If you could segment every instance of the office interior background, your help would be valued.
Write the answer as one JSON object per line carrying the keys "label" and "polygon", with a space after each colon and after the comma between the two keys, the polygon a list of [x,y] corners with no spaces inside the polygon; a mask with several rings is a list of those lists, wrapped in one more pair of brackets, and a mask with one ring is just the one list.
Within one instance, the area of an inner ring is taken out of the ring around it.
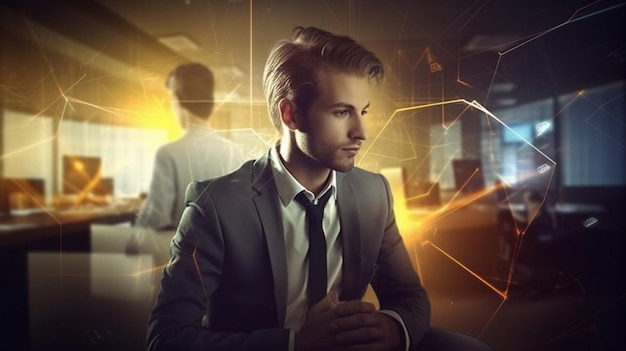
{"label": "office interior background", "polygon": [[[368,135],[356,165],[386,175],[393,188],[398,219],[407,246],[433,302],[433,324],[471,334],[502,350],[616,350],[624,347],[624,199],[626,183],[626,129],[624,85],[626,2],[604,0],[528,1],[513,3],[501,0],[358,0],[318,1],[272,0],[76,0],[34,1],[4,1],[0,8],[0,233],[3,280],[19,292],[3,291],[0,317],[2,350],[87,349],[141,349],[148,307],[157,285],[162,256],[151,254],[132,256],[124,254],[124,244],[131,233],[133,217],[148,189],[156,148],[183,135],[172,113],[164,83],[167,73],[180,62],[196,61],[208,65],[216,75],[216,104],[210,126],[238,144],[250,159],[263,155],[279,136],[269,120],[261,82],[265,58],[275,41],[288,37],[295,26],[314,26],[353,37],[378,55],[385,63],[386,79],[374,92],[366,124]],[[542,206],[554,217],[555,230],[542,248],[527,245],[531,227],[510,214],[523,209],[522,194],[526,189],[540,193]],[[528,271],[520,256],[539,262],[542,257],[542,281],[527,285],[523,278]]]}

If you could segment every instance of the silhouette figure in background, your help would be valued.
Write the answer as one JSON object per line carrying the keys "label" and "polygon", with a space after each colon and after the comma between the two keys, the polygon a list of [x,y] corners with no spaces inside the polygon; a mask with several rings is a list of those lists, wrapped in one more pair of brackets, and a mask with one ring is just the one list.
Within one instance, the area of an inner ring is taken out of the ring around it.
{"label": "silhouette figure in background", "polygon": [[[148,350],[338,350],[357,349],[380,350],[489,350],[485,344],[467,336],[430,327],[430,302],[408,255],[396,223],[390,186],[384,176],[354,167],[355,158],[366,137],[364,119],[370,107],[370,84],[383,78],[383,65],[375,55],[348,37],[335,35],[319,29],[297,27],[291,40],[277,42],[265,65],[264,86],[270,115],[282,138],[262,157],[249,161],[229,175],[191,184],[187,191],[188,203],[171,244],[172,258],[164,269],[159,295],[149,321]],[[380,308],[362,300],[370,283],[378,297]]]}
{"label": "silhouette figure in background", "polygon": [[554,244],[556,240],[556,222],[554,214],[544,205],[544,200],[541,194],[533,190],[525,190],[522,194],[522,201],[524,205],[524,212],[513,212],[513,216],[520,227],[526,228],[523,238],[516,266],[516,275],[514,278],[523,286],[530,288],[531,295],[535,296],[541,291],[546,291],[549,286],[554,283],[554,272],[550,269],[555,263],[554,256],[556,252]]}
{"label": "silhouette figure in background", "polygon": [[[175,229],[185,207],[184,197],[186,188],[191,181],[208,179],[225,174],[237,168],[245,159],[237,146],[209,126],[209,120],[214,108],[214,76],[209,68],[199,63],[186,63],[178,66],[170,72],[166,80],[166,86],[169,92],[171,107],[184,131],[184,135],[179,139],[160,147],[156,154],[151,182],[148,194],[138,214],[135,225],[141,229],[145,228],[157,231]],[[144,240],[145,231],[138,230],[127,246],[127,251],[131,252],[136,251],[140,241]]]}

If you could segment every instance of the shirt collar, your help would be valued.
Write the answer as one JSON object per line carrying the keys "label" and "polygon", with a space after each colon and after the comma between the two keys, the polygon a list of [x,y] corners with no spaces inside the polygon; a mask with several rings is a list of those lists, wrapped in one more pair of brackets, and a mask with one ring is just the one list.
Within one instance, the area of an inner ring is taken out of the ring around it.
{"label": "shirt collar", "polygon": [[[315,199],[314,194],[305,188],[288,170],[285,166],[278,152],[279,144],[278,142],[270,151],[270,161],[276,187],[281,201],[284,206],[288,206],[298,193],[304,191],[308,199],[312,201]],[[331,195],[335,201],[336,199],[336,170],[331,170],[328,181],[319,195],[318,198],[325,194],[328,191],[332,191]]]}
{"label": "shirt collar", "polygon": [[188,135],[195,135],[211,133],[212,134],[217,132],[209,126],[207,124],[206,126],[200,125],[195,125],[192,127],[188,128],[184,130],[183,134]]}

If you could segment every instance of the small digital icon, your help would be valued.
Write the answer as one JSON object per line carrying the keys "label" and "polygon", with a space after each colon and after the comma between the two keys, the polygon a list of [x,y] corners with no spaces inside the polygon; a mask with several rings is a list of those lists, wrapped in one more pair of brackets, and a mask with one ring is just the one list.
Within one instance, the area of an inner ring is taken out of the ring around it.
{"label": "small digital icon", "polygon": [[536,131],[536,135],[540,135],[544,133],[545,131],[549,129],[551,125],[550,122],[546,121],[542,121],[542,122],[537,123],[535,127]]}
{"label": "small digital icon", "polygon": [[433,73],[438,72],[443,70],[442,65],[436,62],[434,62],[430,64],[430,69],[431,73]]}
{"label": "small digital icon", "polygon": [[589,217],[589,218],[583,221],[583,226],[586,228],[588,228],[593,225],[597,223],[599,221],[594,217]]}
{"label": "small digital icon", "polygon": [[541,174],[545,173],[546,172],[552,168],[547,164],[544,163],[538,167],[537,166],[537,171]]}

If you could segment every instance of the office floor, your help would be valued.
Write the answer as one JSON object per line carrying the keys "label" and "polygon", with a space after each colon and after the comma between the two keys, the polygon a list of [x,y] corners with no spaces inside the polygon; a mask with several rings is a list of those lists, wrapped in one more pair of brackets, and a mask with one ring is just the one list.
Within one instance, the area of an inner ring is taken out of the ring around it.
{"label": "office floor", "polygon": [[485,341],[496,350],[505,351],[527,351],[531,350],[548,351],[575,350],[579,351],[614,350],[623,350],[626,345],[626,340],[623,334],[624,326],[624,296],[613,294],[584,295],[574,294],[550,295],[535,297],[525,292],[518,292],[510,295],[505,302],[500,305],[502,300],[486,294],[480,295],[452,297],[440,296],[431,296],[433,319],[433,325],[462,332]]}
{"label": "office floor", "polygon": [[[621,232],[607,232],[587,233],[564,248],[563,256],[569,261],[547,284],[523,286],[513,283],[504,296],[499,294],[506,285],[494,273],[492,257],[494,246],[484,245],[479,249],[476,242],[492,242],[485,233],[494,233],[488,228],[480,228],[474,231],[450,233],[438,232],[436,245],[464,262],[472,262],[482,281],[455,263],[431,245],[423,246],[420,252],[420,273],[431,300],[433,325],[471,335],[485,341],[497,351],[559,351],[563,350],[590,351],[608,351],[625,349],[626,340],[622,333],[626,328],[626,286],[624,282],[624,239]],[[70,292],[70,282],[76,278],[84,291],[84,275],[69,268],[82,266],[72,263],[71,256],[65,255],[63,261],[67,268],[52,270],[65,272],[60,298],[66,299],[63,304],[54,306],[55,315],[40,309],[43,317],[64,315],[55,326],[65,325],[67,331],[65,342],[53,349],[48,339],[40,350],[143,350],[147,315],[149,311],[145,298],[130,295],[120,300],[121,291],[109,283],[102,285],[102,294],[85,299],[77,296],[78,290]],[[101,260],[109,256],[92,255],[87,258],[76,255],[74,259],[89,260],[91,267],[101,266],[109,269],[136,271],[136,265],[146,265],[146,260],[128,258],[127,264],[116,258],[119,268]],[[122,279],[133,281],[132,288],[142,286],[146,290],[147,284],[136,285],[135,278],[122,273]],[[47,300],[52,296],[49,284],[42,294]],[[99,276],[108,279],[115,276],[106,271]]]}
{"label": "office floor", "polygon": [[[511,290],[505,301],[489,291],[451,294],[437,292],[430,294],[432,309],[432,325],[461,332],[478,338],[488,343],[497,351],[598,351],[623,350],[626,342],[623,332],[626,328],[624,320],[625,295],[609,292],[586,294],[579,291],[557,292],[533,295],[527,290]],[[63,350],[142,350],[145,330],[145,317],[148,311],[142,303],[130,304],[100,298],[94,300],[82,313],[78,319],[76,315],[70,317],[76,327],[70,342],[63,345]]]}
{"label": "office floor", "polygon": [[[506,285],[496,274],[492,274],[495,270],[483,269],[482,281],[445,259],[435,260],[427,249],[423,254],[430,262],[444,268],[434,272],[424,269],[424,284],[430,292],[433,325],[460,331],[485,341],[498,351],[559,351],[563,350],[590,351],[600,350],[605,351],[626,349],[626,283],[624,254],[626,240],[620,230],[573,232],[559,244],[558,252],[552,252],[551,263],[539,282],[522,284],[517,275],[513,275],[513,282],[504,296],[499,295],[491,286],[502,292]],[[479,242],[485,237],[479,237],[482,231],[464,234]],[[465,241],[455,243],[459,247],[477,244]],[[445,237],[440,245],[446,245]],[[458,234],[454,241],[460,241]],[[448,245],[452,251],[454,246]],[[486,262],[482,268],[488,267]]]}

